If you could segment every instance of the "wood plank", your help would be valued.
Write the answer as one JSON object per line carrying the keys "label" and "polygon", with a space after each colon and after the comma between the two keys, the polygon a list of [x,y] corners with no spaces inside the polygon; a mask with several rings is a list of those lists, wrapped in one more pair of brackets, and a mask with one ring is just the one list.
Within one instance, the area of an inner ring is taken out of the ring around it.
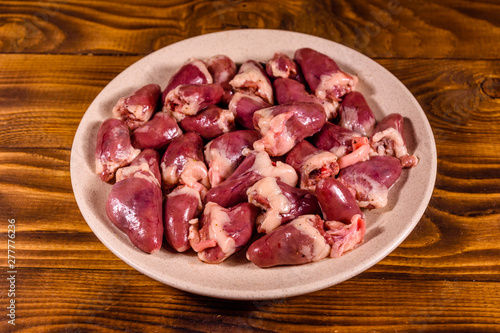
{"label": "wood plank", "polygon": [[[269,301],[227,301],[194,295],[177,290],[157,282],[134,271],[114,271],[38,269],[19,269],[16,278],[16,330],[44,332],[63,330],[80,331],[154,331],[169,330],[263,332],[275,331],[310,332],[329,332],[336,331],[363,332],[368,327],[374,331],[388,331],[409,332],[426,328],[436,332],[452,331],[457,332],[496,332],[500,323],[500,282],[414,281],[410,284],[402,280],[385,279],[355,278],[327,289],[303,296]],[[7,324],[4,319],[0,324],[5,328]]]}
{"label": "wood plank", "polygon": [[[367,272],[368,276],[379,277],[388,274],[405,279],[419,279],[498,280],[500,276],[500,246],[498,242],[498,223],[500,219],[499,192],[500,158],[494,162],[463,158],[461,150],[456,150],[453,158],[448,158],[439,163],[436,187],[429,206],[420,222],[408,239],[389,256]],[[17,222],[20,256],[19,267],[58,268],[131,269],[110,252],[94,235],[80,214],[72,193],[69,171],[69,151],[64,149],[0,149],[0,215],[7,219],[14,218]],[[2,242],[6,242],[7,223],[0,223],[0,234]]]}
{"label": "wood plank", "polygon": [[[69,149],[80,120],[87,108],[103,87],[120,72],[141,57],[82,56],[51,55],[0,55],[0,63],[7,65],[0,67],[0,147],[33,147],[33,143],[42,148],[62,148]],[[413,60],[379,60],[380,64],[385,67],[400,79],[416,97],[426,114],[433,129],[440,153],[450,145],[457,145],[464,153],[471,157],[500,156],[498,149],[493,149],[500,135],[500,123],[499,119],[500,99],[494,96],[498,86],[492,85],[490,89],[484,89],[485,84],[500,76],[500,61]]]}
{"label": "wood plank", "polygon": [[208,0],[161,2],[152,0],[142,1],[94,1],[67,0],[63,1],[3,1],[0,6],[0,52],[41,53],[77,53],[147,54],[162,47],[187,38],[216,31],[251,28],[283,29],[315,35],[341,43],[360,51],[371,57],[412,58],[462,58],[475,59],[496,58],[500,50],[500,44],[492,42],[500,40],[500,4],[493,0],[471,1],[445,0],[441,1],[381,0],[349,0],[329,1],[281,0],[250,2],[238,0]]}
{"label": "wood plank", "polygon": [[[500,153],[497,143],[500,139],[500,59],[500,3],[496,0],[418,0],[255,1],[223,0],[158,1],[154,0],[68,0],[28,1],[9,0],[0,2],[0,248],[7,250],[7,219],[16,218],[16,327],[9,325],[5,316],[0,322],[0,332],[88,332],[165,332],[177,331],[200,332],[499,332],[500,322],[500,205]],[[71,144],[79,122],[88,106],[105,85],[124,69],[145,55],[171,43],[209,32],[242,28],[271,28],[304,32],[345,44],[375,59],[404,83],[420,103],[433,128],[438,150],[438,171],[434,193],[425,214],[408,238],[382,261],[354,278],[332,287],[303,296],[267,301],[226,301],[195,295],[172,288],[143,275],[120,260],[99,241],[81,215],[72,192],[69,167]],[[0,284],[0,303],[6,306],[10,299],[6,260],[0,260],[3,280]]]}
{"label": "wood plank", "polygon": [[[442,279],[496,281],[500,281],[500,250],[495,232],[499,214],[482,219],[451,219],[446,223],[433,223],[433,219],[442,218],[443,214],[435,213],[435,209],[430,208],[411,235],[391,254],[364,274],[369,277],[392,276],[402,279]],[[107,270],[131,269],[117,258],[90,232],[68,232],[56,228],[52,231],[41,231],[35,232],[23,231],[28,223],[21,220],[16,220],[19,228],[16,238],[16,247],[19,251],[18,260],[18,267],[109,269]],[[1,243],[6,247],[6,233],[0,234]],[[481,223],[482,228],[477,228],[477,223]],[[438,217],[430,215],[434,212]],[[0,267],[7,265],[3,262]]]}
{"label": "wood plank", "polygon": [[107,83],[129,65],[139,58],[128,57],[120,62],[109,57],[103,63],[98,57],[86,56],[71,57],[65,56],[43,56],[13,55],[0,57],[0,63],[5,64],[0,71],[0,128],[5,129],[0,137],[0,146],[21,147],[63,148],[70,149],[75,132],[82,117],[89,105]]}
{"label": "wood plank", "polygon": [[[497,61],[473,61],[469,62],[412,60],[385,61],[379,61],[399,76],[415,94],[424,107],[433,127],[442,125],[445,135],[437,138],[440,159],[435,192],[425,216],[407,241],[385,260],[371,270],[368,274],[397,274],[406,278],[433,277],[467,279],[498,279],[499,267],[495,260],[498,256],[499,248],[489,233],[494,232],[500,213],[498,205],[499,197],[500,154],[494,145],[498,136],[494,126],[496,99],[482,94],[479,88],[485,77],[499,73]],[[17,101],[15,105],[0,113],[0,119],[6,119],[1,125],[0,138],[7,147],[0,150],[0,180],[1,216],[20,220],[19,229],[26,238],[22,263],[26,267],[83,267],[121,269],[126,266],[104,247],[91,232],[79,212],[72,194],[69,172],[69,149],[78,119],[84,111],[88,95],[77,95],[69,92],[60,96],[53,95],[42,100]],[[18,68],[23,75],[15,77],[15,65],[1,70],[8,75],[0,75],[0,84],[27,82],[26,87],[40,85],[48,92],[54,89],[50,82],[61,80],[61,91],[81,82],[95,86],[94,93],[120,70],[120,65],[135,61],[138,57],[127,57],[47,56],[3,55],[3,59],[22,59]],[[450,129],[441,118],[446,107],[452,107],[451,98],[447,98],[448,104],[435,101],[448,91],[461,91],[461,96],[473,96],[473,101],[480,101],[458,115],[475,114]],[[53,109],[63,109],[71,100],[75,123],[62,129],[58,124],[66,122],[69,117],[42,110],[49,120],[45,123],[37,116],[40,112],[31,111],[32,122],[18,124],[12,120],[17,108],[30,102],[42,109],[49,100],[54,104]],[[17,126],[23,137],[5,137]],[[64,136],[47,139],[46,133],[59,131]],[[71,64],[75,59],[81,69],[76,72]],[[464,136],[471,123],[474,128],[469,135]],[[474,108],[478,107],[490,114],[486,116]],[[93,258],[97,256],[105,258],[97,264]],[[48,148],[30,148],[34,143]],[[0,230],[6,233],[6,224],[0,224]],[[9,101],[12,96],[5,94],[4,99]],[[64,74],[53,74],[57,68]],[[31,75],[32,69],[43,68]],[[56,150],[50,147],[64,147]]]}
{"label": "wood plank", "polygon": [[[0,210],[4,218],[15,219],[19,222],[17,226],[19,231],[28,231],[43,232],[54,230],[61,232],[78,232],[87,233],[91,232],[80,213],[76,204],[71,185],[69,167],[70,151],[54,149],[0,149],[0,196],[2,203]],[[7,231],[7,225],[1,224],[0,230]]]}
{"label": "wood plank", "polygon": [[[438,151],[451,148],[454,152],[454,145],[460,150],[464,150],[465,157],[471,154],[475,157],[500,157],[500,152],[496,149],[492,149],[500,130],[500,115],[498,111],[500,107],[500,100],[495,94],[500,88],[499,84],[490,89],[485,89],[486,84],[500,77],[500,62],[496,61],[477,62],[459,61],[430,61],[384,60],[379,62],[403,82],[416,98],[424,110],[433,130],[438,147]],[[473,143],[477,144],[476,148],[467,151],[467,144],[460,148],[465,143]],[[491,136],[493,141],[488,140]]]}

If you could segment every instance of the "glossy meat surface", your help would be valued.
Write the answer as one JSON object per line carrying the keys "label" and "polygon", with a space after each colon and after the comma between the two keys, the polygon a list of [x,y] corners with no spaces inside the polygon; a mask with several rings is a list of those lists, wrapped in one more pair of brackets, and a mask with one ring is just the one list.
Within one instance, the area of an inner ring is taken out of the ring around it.
{"label": "glossy meat surface", "polygon": [[320,181],[317,186],[315,192],[320,206],[323,213],[323,218],[328,221],[337,221],[346,224],[350,224],[353,216],[356,215],[364,216],[358,205],[354,196],[342,182],[334,178],[328,178]]}
{"label": "glossy meat surface", "polygon": [[281,225],[302,215],[313,214],[319,214],[321,213],[317,198],[314,194],[308,191],[293,187],[272,177],[266,177],[260,180],[247,190],[248,201],[263,210],[257,219],[257,231],[265,233],[269,233]]}
{"label": "glossy meat surface", "polygon": [[339,158],[344,156],[352,152],[353,148],[353,139],[360,135],[355,132],[330,122],[326,122],[319,132],[313,135],[311,139],[312,144],[318,148],[322,150],[329,151],[335,154]]}
{"label": "glossy meat surface", "polygon": [[246,245],[250,239],[252,235],[256,218],[258,213],[258,209],[249,203],[242,203],[236,206],[229,208],[224,208],[212,202],[206,204],[200,223],[202,227],[193,225],[190,230],[190,234],[191,246],[198,254],[199,259],[208,263],[219,263],[223,261]]}
{"label": "glossy meat surface", "polygon": [[326,257],[330,252],[330,247],[324,238],[323,223],[318,215],[304,215],[286,224],[281,226],[252,243],[246,253],[248,259],[256,265],[260,267],[270,267],[282,265],[296,265],[303,264],[320,260]]}
{"label": "glossy meat surface", "polygon": [[184,132],[194,132],[200,135],[204,139],[211,140],[223,134],[231,131],[235,129],[234,117],[233,113],[228,110],[223,109],[215,105],[211,105],[194,116],[187,116],[178,123]]}
{"label": "glossy meat surface", "polygon": [[133,245],[145,252],[150,253],[154,253],[160,250],[162,244],[163,234],[162,207],[162,192],[160,187],[152,182],[146,179],[134,176],[115,183],[112,188],[106,203],[106,213],[110,220],[121,230],[126,233]]}
{"label": "glossy meat surface", "polygon": [[131,136],[132,144],[135,148],[142,149],[156,149],[158,150],[163,149],[175,138],[183,134],[174,118],[170,114],[163,112],[158,112],[153,117],[153,118],[140,127],[133,131]]}
{"label": "glossy meat surface", "polygon": [[371,146],[375,153],[380,156],[394,156],[400,159],[403,167],[411,167],[418,164],[418,157],[409,154],[406,145],[404,137],[404,119],[399,113],[392,113],[383,118],[376,126],[374,131],[370,139]]}
{"label": "glossy meat surface", "polygon": [[230,176],[245,157],[243,154],[244,149],[252,147],[253,142],[260,138],[260,132],[253,130],[240,130],[223,134],[210,142],[205,147],[205,159],[209,167],[208,174],[210,182],[212,187],[215,187]]}
{"label": "glossy meat surface", "polygon": [[191,84],[208,84],[213,83],[213,79],[208,70],[204,62],[194,59],[186,63],[177,70],[171,77],[167,84],[167,85],[162,94],[162,103],[164,104],[167,95],[170,91],[174,89],[180,85]]}
{"label": "glossy meat surface", "polygon": [[235,115],[235,122],[244,128],[249,129],[254,129],[253,118],[254,113],[259,110],[272,106],[257,96],[244,94],[237,91],[234,95],[228,107],[231,112]]}
{"label": "glossy meat surface", "polygon": [[[366,231],[365,216],[362,210],[387,206],[389,190],[400,177],[402,168],[417,165],[417,157],[409,154],[404,138],[403,117],[396,113],[388,115],[377,124],[374,114],[363,95],[355,87],[359,78],[342,70],[330,56],[308,48],[297,49],[292,59],[287,53],[277,52],[265,63],[249,60],[237,65],[227,56],[221,54],[202,60],[192,58],[174,72],[163,91],[158,84],[150,84],[119,100],[112,111],[115,118],[101,124],[95,153],[96,171],[103,180],[115,179],[106,207],[108,218],[127,234],[133,244],[143,251],[153,253],[160,249],[162,241],[168,243],[167,251],[184,252],[193,249],[202,262],[219,264],[242,248],[248,248],[247,258],[260,267],[306,264],[329,257],[337,258],[361,244]],[[254,244],[247,244],[253,236]],[[261,234],[252,235],[254,229]]]}
{"label": "glossy meat surface", "polygon": [[170,246],[178,252],[185,252],[190,248],[189,237],[189,229],[192,224],[197,222],[195,219],[199,216],[202,210],[202,202],[198,191],[186,186],[179,186],[166,196],[164,207],[164,218],[165,238]]}
{"label": "glossy meat surface", "polygon": [[210,105],[216,104],[220,102],[224,94],[223,88],[218,84],[187,84],[183,85],[180,85],[170,91],[165,98],[164,111],[171,113],[177,121],[181,121],[186,116],[193,116]]}
{"label": "glossy meat surface", "polygon": [[208,179],[208,171],[204,162],[203,149],[203,141],[201,137],[195,133],[189,132],[173,140],[168,147],[164,154],[160,165],[162,174],[163,186],[167,189],[175,187],[179,184],[183,184],[195,189],[203,196],[210,186]]}
{"label": "glossy meat surface", "polygon": [[208,191],[206,198],[206,202],[214,202],[224,207],[231,207],[237,204],[248,201],[247,190],[258,181],[264,177],[274,177],[292,186],[297,184],[298,177],[294,169],[290,166],[281,162],[273,162],[267,153],[251,151],[228,179]]}
{"label": "glossy meat surface", "polygon": [[322,128],[326,121],[323,109],[320,105],[312,103],[293,103],[291,104],[277,105],[269,108],[260,110],[254,113],[254,127],[260,131],[262,138],[254,143],[254,149],[259,150],[265,150],[270,156],[280,156],[286,154],[294,147],[296,143],[316,133]]}
{"label": "glossy meat surface", "polygon": [[133,159],[139,155],[140,151],[132,146],[130,138],[129,130],[123,122],[117,119],[110,118],[104,121],[101,125],[98,131],[96,148],[95,153],[95,170],[102,181],[108,181],[113,178],[115,171],[119,168],[128,165]]}
{"label": "glossy meat surface", "polygon": [[292,186],[296,186],[298,181],[298,177],[295,170],[289,165],[280,161],[274,162],[266,152],[258,151],[250,151],[243,161],[234,172],[229,179],[235,178],[250,172],[255,172],[265,177],[274,177]]}
{"label": "glossy meat surface", "polygon": [[213,82],[219,84],[224,90],[224,94],[222,99],[224,103],[228,104],[230,101],[233,95],[232,87],[229,83],[234,76],[236,75],[237,71],[236,65],[232,59],[225,55],[216,55],[204,61],[209,72],[212,76]]}
{"label": "glossy meat surface", "polygon": [[338,102],[322,100],[313,95],[308,92],[303,84],[295,80],[287,78],[279,78],[273,81],[273,86],[275,90],[276,99],[279,104],[283,104],[297,102],[315,103],[320,104],[323,108],[327,119],[334,119],[337,115],[339,105]]}
{"label": "glossy meat surface", "polygon": [[228,208],[247,201],[247,190],[258,181],[264,177],[253,170],[238,177],[229,178],[217,186],[210,189],[207,193],[205,199],[206,202],[213,202],[219,204],[220,206]]}
{"label": "glossy meat surface", "polygon": [[317,183],[322,179],[335,176],[339,171],[339,166],[337,162],[337,156],[329,151],[320,150],[306,140],[302,140],[287,154],[286,163],[292,166],[296,170],[299,175],[300,181],[300,188],[305,189],[310,191],[314,191]]}
{"label": "glossy meat surface", "polygon": [[255,95],[261,98],[269,104],[274,104],[273,90],[269,79],[262,66],[257,62],[252,60],[248,60],[241,65],[238,72],[233,79],[229,82],[230,84],[236,92],[241,92],[250,95]]}
{"label": "glossy meat surface", "polygon": [[155,84],[149,84],[134,92],[132,95],[120,98],[112,111],[114,117],[122,120],[129,129],[133,130],[142,125],[151,118],[151,117],[156,110],[160,99],[161,89],[159,85]]}
{"label": "glossy meat surface", "polygon": [[356,132],[364,136],[370,136],[374,129],[375,123],[375,117],[373,112],[363,95],[360,92],[354,91],[344,96],[339,110],[340,116],[339,125],[348,129]]}
{"label": "glossy meat surface", "polygon": [[356,84],[358,80],[356,76],[348,74],[342,71],[333,59],[326,55],[309,48],[302,48],[295,51],[294,60],[298,63],[305,78],[310,88],[318,98],[325,100],[339,101],[343,96],[351,91]]}
{"label": "glossy meat surface", "polygon": [[401,174],[402,169],[400,161],[396,158],[388,156],[374,156],[364,162],[360,162],[340,170],[338,179],[354,193],[359,206],[366,208],[380,208],[386,206],[387,202],[388,191],[399,178]]}
{"label": "glossy meat surface", "polygon": [[319,103],[320,105],[320,100],[316,96],[309,94],[303,84],[295,80],[287,78],[279,78],[273,81],[273,86],[275,90],[276,98],[278,104],[284,104],[294,102]]}
{"label": "glossy meat surface", "polygon": [[271,59],[267,61],[265,67],[267,75],[271,78],[296,78],[299,73],[298,67],[294,60],[287,55],[278,51]]}

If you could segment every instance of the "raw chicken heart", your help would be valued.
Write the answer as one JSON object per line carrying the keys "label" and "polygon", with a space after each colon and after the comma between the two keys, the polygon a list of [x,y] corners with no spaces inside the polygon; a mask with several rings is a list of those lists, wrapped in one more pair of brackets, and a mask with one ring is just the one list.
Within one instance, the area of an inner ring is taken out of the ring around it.
{"label": "raw chicken heart", "polygon": [[110,220],[120,229],[127,234],[133,245],[145,252],[150,253],[154,253],[159,251],[162,245],[163,233],[162,208],[162,192],[160,187],[152,182],[143,178],[133,177],[128,178],[116,183],[112,188],[107,200],[106,207],[106,212]]}

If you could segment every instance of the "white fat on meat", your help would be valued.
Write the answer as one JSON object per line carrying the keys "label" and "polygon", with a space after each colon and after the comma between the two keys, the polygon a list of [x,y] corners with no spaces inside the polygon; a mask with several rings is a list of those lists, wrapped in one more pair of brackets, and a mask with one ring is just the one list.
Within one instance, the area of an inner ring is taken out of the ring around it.
{"label": "white fat on meat", "polygon": [[165,105],[164,112],[169,111],[175,119],[179,122],[184,119],[186,115],[192,116],[197,114],[198,109],[198,105],[196,102],[198,96],[193,96],[189,99],[181,98],[179,91],[182,87],[181,85],[168,92],[168,93],[165,99]]}
{"label": "white fat on meat", "polygon": [[[359,207],[364,208],[368,207],[373,208],[381,208],[387,206],[388,196],[388,188],[384,186],[370,177],[363,178],[367,183],[362,184],[358,182],[354,184],[349,184],[349,187],[357,193],[367,193],[368,197],[367,200],[360,200],[356,199]],[[368,182],[369,188],[365,188]]]}
{"label": "white fat on meat", "polygon": [[237,114],[237,107],[239,102],[242,98],[249,99],[250,99],[256,102],[256,104],[260,104],[263,103],[263,99],[258,96],[254,95],[250,95],[239,92],[235,92],[228,105],[228,109],[235,115]]}
{"label": "white fat on meat", "polygon": [[215,239],[201,240],[199,230],[199,219],[196,218],[189,221],[188,223],[190,224],[188,237],[189,243],[191,247],[194,251],[199,253],[208,248],[215,247],[217,244]]}
{"label": "white fat on meat", "polygon": [[357,214],[351,218],[351,224],[345,224],[341,222],[333,221],[324,222],[328,230],[325,232],[330,236],[333,242],[331,245],[330,257],[334,258],[338,258],[344,253],[352,249],[362,242],[366,231],[365,222],[361,215]]}
{"label": "white fat on meat", "polygon": [[[282,218],[281,214],[289,213],[292,207],[291,203],[283,193],[277,183],[276,177],[265,177],[256,183],[246,191],[250,202],[256,206],[261,208],[266,211],[257,217],[257,223],[259,226],[259,231],[268,233],[280,226]],[[267,203],[267,205],[262,204],[257,198],[264,198]]]}
{"label": "white fat on meat", "polygon": [[215,204],[208,206],[210,204],[207,204],[210,216],[209,235],[209,239],[215,239],[218,245],[226,256],[229,256],[235,252],[235,242],[233,238],[229,237],[224,228],[225,225],[231,222],[231,221],[228,215],[221,206]]}
{"label": "white fat on meat", "polygon": [[188,186],[200,192],[203,198],[210,186],[208,178],[208,173],[204,162],[191,159],[187,160],[179,174],[177,165],[171,165],[167,167],[165,163],[161,163],[162,175],[162,179],[167,186],[172,186],[180,183]]}
{"label": "white fat on meat", "polygon": [[[219,75],[218,76],[215,83],[221,83],[226,82],[230,79],[230,75],[236,71],[236,65],[231,60],[231,64],[229,68],[217,73]],[[227,62],[227,56],[223,55],[216,55],[204,60],[205,63],[207,67],[216,66],[219,61]]]}
{"label": "white fat on meat", "polygon": [[[198,191],[188,186],[180,186],[182,187],[178,187],[173,191],[166,196],[169,198],[174,197],[180,195],[188,195],[194,197],[196,197],[198,202],[198,206],[197,208],[200,212],[203,208],[203,204],[200,195]],[[191,224],[197,223],[197,219],[194,219],[189,222]]]}
{"label": "white fat on meat", "polygon": [[208,81],[205,83],[210,84],[214,83],[213,82],[213,79],[211,74],[210,74],[206,65],[203,61],[194,58],[190,58],[188,61],[189,64],[196,66],[206,79]]}
{"label": "white fat on meat", "polygon": [[333,119],[337,116],[339,107],[340,105],[337,101],[325,100],[320,100],[321,103],[324,109],[327,121]]}
{"label": "white fat on meat", "polygon": [[272,116],[270,108],[257,111],[255,114],[261,115],[258,121],[258,127],[262,135],[262,138],[254,142],[253,147],[255,150],[266,151],[272,156],[281,155],[291,150],[295,145],[295,137],[287,130],[286,123],[294,114],[290,112],[283,113],[276,116]]}
{"label": "white fat on meat", "polygon": [[96,158],[95,161],[95,170],[96,174],[100,175],[104,170],[104,167],[99,158]]}
{"label": "white fat on meat", "polygon": [[216,158],[214,154],[211,149],[211,147],[213,140],[212,140],[205,145],[204,152],[205,161],[209,164]]}
{"label": "white fat on meat", "polygon": [[212,188],[218,185],[223,181],[230,176],[234,169],[233,163],[230,160],[225,153],[225,150],[217,149],[211,149],[212,140],[205,147],[204,156],[205,154],[205,159],[209,166],[208,175],[209,180]]}
{"label": "white fat on meat", "polygon": [[259,151],[256,155],[255,161],[253,165],[249,171],[254,171],[261,175],[265,177],[273,177],[291,186],[296,187],[298,180],[298,176],[294,168],[287,164],[280,161],[276,162],[272,161],[267,153],[263,151]]}
{"label": "white fat on meat", "polygon": [[[141,153],[141,149],[136,149],[131,146],[126,150],[119,150],[115,152],[115,157],[118,162],[115,162],[108,160],[105,163],[106,166],[110,173],[113,173],[121,167],[125,166],[129,164]],[[101,161],[102,156],[100,156],[95,158],[95,169],[97,174],[101,174],[104,170],[104,166],[102,160]],[[116,138],[118,129],[116,128],[111,129],[110,138]]]}
{"label": "white fat on meat", "polygon": [[[353,130],[354,125],[358,124],[359,123],[358,119],[359,113],[357,112],[343,112],[343,113],[339,122],[338,125],[348,129]],[[370,134],[364,133],[360,133],[364,135],[368,135]]]}
{"label": "white fat on meat", "polygon": [[339,158],[340,158],[346,155],[349,148],[348,146],[337,146],[339,147],[334,147],[329,150],[331,152],[337,156]]}
{"label": "white fat on meat", "polygon": [[267,63],[267,65],[270,65],[270,67],[272,75],[273,76],[276,78],[288,78],[290,75],[290,71],[288,70],[283,70],[279,68],[279,62],[277,61],[272,61]]}
{"label": "white fat on meat", "polygon": [[240,88],[247,88],[248,83],[254,83],[256,90],[255,95],[259,96],[263,99],[270,104],[273,104],[273,92],[272,87],[269,83],[267,79],[263,74],[261,70],[254,64],[250,62],[246,62],[241,65],[239,72],[229,83],[231,86],[237,90]]}
{"label": "white fat on meat", "polygon": [[236,249],[236,245],[234,239],[229,236],[224,229],[225,225],[231,221],[225,209],[217,204],[212,202],[208,202],[205,207],[203,214],[208,217],[208,238],[205,240],[200,240],[199,232],[197,222],[190,226],[190,233],[189,238],[191,242],[191,245],[196,252],[198,252],[198,256],[203,262],[206,256],[203,252],[204,249],[213,247],[218,245],[226,258],[233,254]]}
{"label": "white fat on meat", "polygon": [[331,152],[324,151],[319,153],[318,153],[308,157],[302,168],[301,173],[302,173],[301,177],[300,188],[309,190],[314,191],[316,185],[308,184],[307,182],[309,174],[316,169],[320,169],[324,166],[326,166],[337,163],[337,156]]}
{"label": "white fat on meat", "polygon": [[226,133],[231,131],[232,127],[231,125],[234,124],[235,115],[230,111],[226,109],[223,109],[218,119],[217,120],[217,125],[219,129],[220,129],[222,133]]}
{"label": "white fat on meat", "polygon": [[269,107],[256,111],[254,114],[254,119],[257,115],[259,117],[258,124],[258,128],[260,131],[262,135],[264,135],[270,130],[272,125],[271,122],[272,121],[274,117],[272,114],[274,107]]}
{"label": "white fat on meat", "polygon": [[163,182],[167,185],[174,185],[178,183],[179,181],[179,176],[177,170],[177,165],[171,165],[167,167],[165,163],[162,162],[160,165],[162,171],[161,173]]}
{"label": "white fat on meat", "polygon": [[[125,99],[126,101],[127,97],[121,97],[117,102],[113,108],[112,111],[113,116],[116,118],[121,120],[122,114],[121,109],[124,109],[125,103]],[[127,110],[128,111],[129,111],[128,107]],[[134,115],[135,117],[135,114]]]}
{"label": "white fat on meat", "polygon": [[[382,156],[394,156],[400,158],[408,154],[406,146],[403,138],[398,130],[394,128],[389,128],[383,131],[375,133],[372,138],[372,143],[376,144],[375,151],[377,155]],[[384,139],[392,142],[395,144],[385,146],[383,142],[379,142]]]}
{"label": "white fat on meat", "polygon": [[131,146],[130,145],[130,149],[126,150],[119,150],[116,154],[119,160],[126,161],[121,163],[127,163],[124,165],[126,165],[132,162],[141,152],[141,150],[140,149],[136,149]]}
{"label": "white fat on meat", "polygon": [[142,178],[160,187],[158,180],[150,169],[149,164],[145,163],[141,163],[140,165],[135,165],[121,168],[117,170],[116,175],[116,182],[129,178],[133,177],[138,178]]}
{"label": "white fat on meat", "polygon": [[325,239],[321,233],[314,227],[314,220],[318,217],[315,215],[303,215],[289,223],[296,229],[313,240],[313,244],[310,246],[305,246],[300,249],[300,253],[306,257],[311,262],[317,261],[322,259],[328,256],[331,250],[330,246],[326,243]]}
{"label": "white fat on meat", "polygon": [[[228,107],[228,108],[235,116],[237,113],[237,107],[238,103],[244,95],[245,96],[249,96],[251,95],[246,95],[238,92],[234,93],[234,94],[229,102]],[[254,96],[257,98],[259,97]]]}
{"label": "white fat on meat", "polygon": [[193,188],[199,192],[204,197],[210,186],[207,169],[204,162],[190,159],[185,165],[181,173],[179,182]]}
{"label": "white fat on meat", "polygon": [[[416,166],[419,161],[417,157],[409,154],[403,138],[401,134],[397,129],[393,128],[389,128],[381,132],[375,133],[372,138],[372,149],[370,153],[371,156],[377,155],[382,156],[394,156],[400,159],[403,167],[409,167]],[[392,144],[387,144],[388,142],[392,142]]]}
{"label": "white fat on meat", "polygon": [[127,113],[133,115],[132,119],[141,121],[145,121],[145,107],[142,105],[126,105],[125,100],[129,97],[123,97],[118,100],[117,104],[113,107],[112,112],[115,118],[117,118],[121,120],[123,120],[124,116],[123,112],[121,110],[125,109]]}
{"label": "white fat on meat", "polygon": [[[116,171],[123,166],[129,164],[139,155],[141,151],[138,149],[131,149],[127,152],[128,154],[125,160],[122,160],[118,162],[107,161],[106,164],[107,168],[109,171],[111,173]],[[100,174],[104,171],[104,167],[100,159],[97,158],[95,161],[95,165],[96,173]]]}
{"label": "white fat on meat", "polygon": [[221,83],[228,82],[230,79],[231,78],[230,73],[229,71],[223,71],[222,73],[221,71],[219,78],[218,77],[219,83]]}
{"label": "white fat on meat", "polygon": [[344,86],[353,87],[357,84],[358,80],[356,76],[348,74],[344,72],[339,70],[338,72],[331,74],[323,74],[320,78],[320,82],[316,88],[315,93],[316,96],[321,99],[324,100],[328,98],[327,93],[329,91],[333,88],[331,87]]}

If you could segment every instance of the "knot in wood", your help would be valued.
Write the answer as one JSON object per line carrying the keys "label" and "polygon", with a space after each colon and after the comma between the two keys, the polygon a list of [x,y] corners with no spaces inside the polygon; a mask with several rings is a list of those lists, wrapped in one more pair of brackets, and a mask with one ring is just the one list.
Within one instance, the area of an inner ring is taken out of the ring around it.
{"label": "knot in wood", "polygon": [[500,98],[500,78],[498,77],[488,77],[483,81],[481,85],[483,92],[487,95],[492,98]]}

